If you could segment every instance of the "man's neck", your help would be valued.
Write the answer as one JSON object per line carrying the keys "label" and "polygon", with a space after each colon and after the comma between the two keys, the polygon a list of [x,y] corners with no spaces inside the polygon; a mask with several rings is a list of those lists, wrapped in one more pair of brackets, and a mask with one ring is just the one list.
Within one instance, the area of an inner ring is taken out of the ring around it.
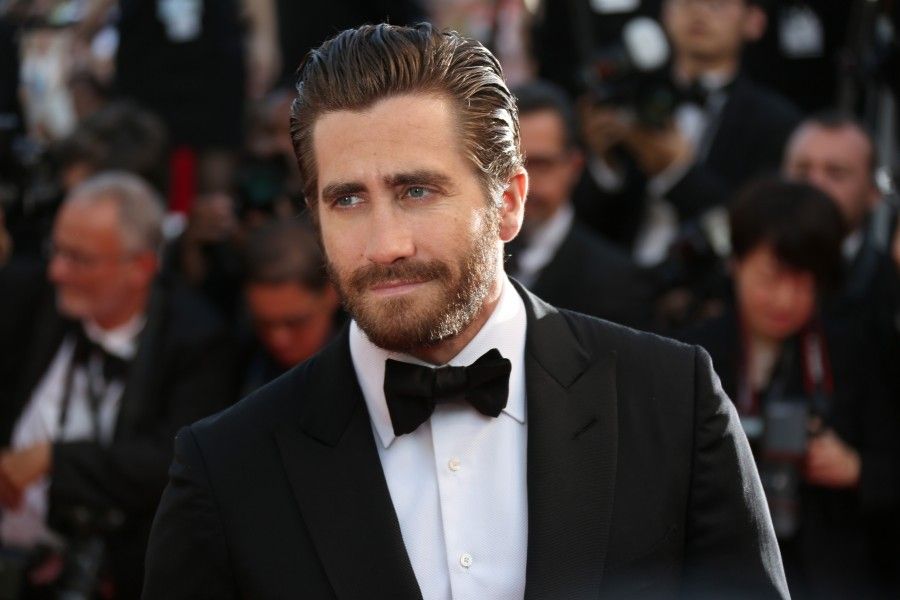
{"label": "man's neck", "polygon": [[425,347],[411,351],[409,354],[419,359],[434,365],[446,364],[468,345],[489,319],[499,302],[503,288],[505,275],[502,265],[498,265],[496,277],[479,311],[471,323],[461,332],[456,336],[446,339],[435,345]]}
{"label": "man's neck", "polygon": [[112,331],[127,324],[146,311],[147,301],[147,294],[141,294],[141,295],[126,303],[115,311],[94,318],[93,321],[99,328],[105,331]]}
{"label": "man's neck", "polygon": [[739,61],[738,57],[713,58],[685,56],[677,58],[674,69],[674,73],[677,80],[685,83],[692,82],[703,76],[712,76],[726,80],[731,80],[737,75],[739,67]]}

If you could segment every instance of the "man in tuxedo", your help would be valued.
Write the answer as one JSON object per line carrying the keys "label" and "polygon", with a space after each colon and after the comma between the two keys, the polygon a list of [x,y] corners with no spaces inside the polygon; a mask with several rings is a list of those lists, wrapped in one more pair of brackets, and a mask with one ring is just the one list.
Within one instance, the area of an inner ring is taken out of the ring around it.
{"label": "man in tuxedo", "polygon": [[740,70],[743,44],[759,38],[766,26],[765,16],[757,0],[665,0],[662,4],[662,22],[673,47],[669,78],[682,97],[665,127],[649,125],[633,118],[626,109],[584,102],[582,113],[584,135],[591,152],[587,174],[577,189],[575,198],[578,214],[601,233],[627,247],[641,264],[653,265],[664,259],[681,222],[701,218],[707,229],[715,228],[726,219],[707,216],[709,210],[725,205],[733,191],[747,181],[767,171],[777,171],[784,143],[801,116],[787,100],[750,80]]}
{"label": "man in tuxedo", "polygon": [[320,598],[591,598],[600,596],[787,597],[780,560],[757,474],[737,417],[701,350],[555,308],[510,281],[503,272],[503,247],[520,229],[528,183],[519,146],[516,106],[493,56],[479,43],[422,24],[410,29],[381,24],[343,32],[310,54],[302,70],[291,128],[310,208],[318,225],[328,268],[353,321],[325,350],[227,411],[182,430],[176,438],[176,455],[148,548],[145,598],[315,597]]}
{"label": "man in tuxedo", "polygon": [[649,323],[652,304],[652,285],[647,273],[639,269],[623,251],[600,237],[575,216],[570,195],[583,169],[584,159],[577,143],[577,126],[573,109],[565,92],[549,82],[535,81],[513,89],[519,112],[520,142],[529,176],[529,188],[522,232],[506,247],[511,256],[508,269],[510,275],[540,297],[553,305],[632,326],[645,326]]}
{"label": "man in tuxedo", "polygon": [[[52,256],[47,270],[52,286],[45,285],[43,269],[12,263],[0,273],[0,417],[0,507],[0,534],[4,557],[23,555],[24,564],[41,563],[42,549],[73,557],[88,543],[101,543],[100,572],[85,577],[89,585],[103,585],[125,599],[138,596],[142,583],[144,551],[152,517],[166,481],[166,468],[171,459],[171,438],[180,427],[224,407],[232,395],[224,330],[198,299],[156,281],[158,249],[162,241],[162,204],[148,185],[131,174],[100,174],[75,189],[61,206],[53,227]],[[34,564],[28,579],[32,585],[54,588],[59,571]],[[75,575],[64,568],[63,583]]]}

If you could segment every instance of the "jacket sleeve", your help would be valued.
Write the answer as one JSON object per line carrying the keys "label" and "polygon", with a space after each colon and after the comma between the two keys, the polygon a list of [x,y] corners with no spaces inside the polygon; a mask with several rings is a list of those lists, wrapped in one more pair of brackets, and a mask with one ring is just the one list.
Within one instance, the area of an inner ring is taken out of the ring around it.
{"label": "jacket sleeve", "polygon": [[701,348],[695,347],[695,422],[690,496],[686,524],[686,541],[682,597],[688,598],[789,598],[781,559],[766,501],[750,448],[742,429],[734,406],[722,389],[708,354]]}
{"label": "jacket sleeve", "polygon": [[166,482],[166,471],[171,461],[171,441],[179,428],[214,413],[227,405],[233,394],[233,385],[230,378],[231,350],[220,336],[211,336],[202,344],[172,348],[180,355],[168,370],[170,374],[161,378],[171,382],[141,397],[141,424],[123,435],[117,435],[113,443],[107,446],[91,441],[58,442],[54,444],[50,499],[52,518],[65,518],[65,512],[73,507],[87,507],[99,511],[115,509],[130,515],[152,515]]}
{"label": "jacket sleeve", "polygon": [[143,596],[146,600],[187,598],[196,599],[225,599],[238,597],[230,568],[226,541],[217,505],[208,478],[202,452],[190,427],[186,427],[179,432],[175,440],[174,460],[169,471],[169,483],[164,492],[152,527],[147,552]]}

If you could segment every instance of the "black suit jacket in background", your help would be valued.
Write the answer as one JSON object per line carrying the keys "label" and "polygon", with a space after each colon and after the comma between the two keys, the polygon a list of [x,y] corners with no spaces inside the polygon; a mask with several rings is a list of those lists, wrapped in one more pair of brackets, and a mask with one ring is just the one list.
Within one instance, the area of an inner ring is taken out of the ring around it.
{"label": "black suit jacket in background", "polygon": [[[97,514],[113,510],[125,515],[122,527],[106,541],[120,598],[137,597],[142,584],[144,554],[150,525],[166,480],[166,472],[172,456],[171,441],[179,428],[229,405],[235,392],[232,370],[233,355],[221,324],[210,313],[212,309],[186,290],[159,282],[151,295],[146,324],[139,337],[138,350],[127,375],[112,443],[107,447],[91,441],[56,442],[53,446],[49,521],[67,534],[73,512],[85,508]],[[45,283],[41,265],[20,269],[17,265],[0,272],[0,288],[4,288],[0,305],[0,409],[0,444],[7,446],[19,416],[50,365],[67,333],[78,327],[75,322],[62,318],[56,310],[53,289]]]}
{"label": "black suit jacket in background", "polygon": [[[725,205],[742,185],[756,177],[778,172],[785,143],[802,116],[787,100],[739,74],[731,86],[717,122],[709,124],[713,129],[708,155],[695,163],[666,194],[666,199],[674,205],[683,220],[695,217],[712,207]],[[573,196],[578,216],[601,234],[631,251],[642,221],[646,200],[646,178],[627,157],[623,157],[624,165],[624,183],[622,188],[612,192],[601,189],[586,170]]]}
{"label": "black suit jacket in background", "polygon": [[[730,402],[719,387],[707,355],[700,350],[578,314],[558,310],[522,290],[527,312],[526,375],[528,434],[528,552],[525,597],[546,599],[636,596],[777,598],[787,596],[779,555],[748,446]],[[176,439],[176,455],[148,547],[145,598],[285,598],[400,599],[421,597],[404,544],[378,455],[367,408],[355,376],[346,329],[327,349],[231,408],[182,430]]]}
{"label": "black suit jacket in background", "polygon": [[652,281],[648,273],[642,270],[622,251],[576,220],[549,263],[541,270],[530,288],[532,292],[553,306],[578,312],[634,327],[646,328],[650,325],[654,291]]}

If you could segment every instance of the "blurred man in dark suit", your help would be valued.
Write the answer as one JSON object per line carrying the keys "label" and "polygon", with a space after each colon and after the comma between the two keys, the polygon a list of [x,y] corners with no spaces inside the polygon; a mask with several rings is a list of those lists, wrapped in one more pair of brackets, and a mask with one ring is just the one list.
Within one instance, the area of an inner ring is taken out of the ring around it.
{"label": "blurred man in dark suit", "polygon": [[623,251],[601,238],[576,218],[569,197],[583,170],[583,155],[577,144],[577,128],[574,112],[563,90],[547,82],[534,82],[513,90],[519,108],[521,144],[530,178],[530,182],[522,232],[506,249],[512,254],[509,273],[536,294],[556,306],[634,326],[647,325],[652,305],[651,283],[647,274],[640,270]]}
{"label": "blurred man in dark suit", "polygon": [[[576,204],[579,213],[601,233],[627,247],[642,264],[656,264],[664,259],[682,221],[703,216],[711,209],[723,206],[733,191],[756,175],[778,169],[783,145],[799,118],[799,113],[787,100],[748,79],[739,68],[744,43],[759,38],[765,27],[765,16],[755,0],[665,0],[662,5],[662,20],[672,45],[671,79],[682,100],[676,106],[670,122],[661,127],[638,122],[625,110],[584,102],[582,114],[586,141],[592,154],[588,164],[589,175],[578,189]],[[705,225],[712,229],[725,219],[721,217]]]}
{"label": "blurred man in dark suit", "polygon": [[315,354],[330,340],[340,323],[339,299],[327,276],[324,260],[312,224],[299,220],[272,221],[252,233],[245,249],[246,267],[244,294],[246,309],[252,326],[254,339],[246,353],[245,366],[241,388],[242,394],[248,394]]}
{"label": "blurred man in dark suit", "polygon": [[223,407],[233,395],[227,376],[230,355],[220,324],[209,316],[207,307],[191,296],[155,283],[162,235],[162,204],[150,187],[135,176],[109,172],[92,178],[71,192],[59,212],[54,226],[49,274],[54,289],[44,288],[33,274],[20,270],[3,272],[4,289],[17,290],[0,298],[0,370],[5,376],[1,384],[0,438],[5,449],[0,454],[0,535],[4,548],[28,555],[41,549],[62,552],[66,566],[60,580],[44,576],[43,585],[66,585],[81,544],[99,541],[101,571],[88,576],[88,586],[114,588],[118,597],[135,598],[141,587],[144,546],[154,508],[164,485],[172,435],[180,426]]}

